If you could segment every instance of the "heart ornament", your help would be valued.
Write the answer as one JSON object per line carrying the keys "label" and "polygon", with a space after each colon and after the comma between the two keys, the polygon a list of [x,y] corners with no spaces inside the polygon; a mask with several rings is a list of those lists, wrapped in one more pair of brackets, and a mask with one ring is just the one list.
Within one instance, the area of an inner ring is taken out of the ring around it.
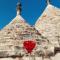
{"label": "heart ornament", "polygon": [[26,49],[28,53],[31,53],[32,51],[35,47],[36,46],[36,42],[31,40],[26,40],[28,41],[24,41],[23,45],[25,49]]}

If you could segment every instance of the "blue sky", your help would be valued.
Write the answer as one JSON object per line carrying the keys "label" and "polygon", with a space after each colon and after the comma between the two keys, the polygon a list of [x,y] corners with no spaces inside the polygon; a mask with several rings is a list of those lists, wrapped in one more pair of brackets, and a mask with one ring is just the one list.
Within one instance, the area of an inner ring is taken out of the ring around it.
{"label": "blue sky", "polygon": [[[46,7],[47,6],[46,1],[47,0],[21,0],[22,8],[22,14],[21,15],[27,22],[28,23],[31,25],[34,25],[39,16],[40,16]],[[19,0],[0,0],[0,29],[1,29],[9,23],[16,15],[16,5],[18,1]],[[50,0],[50,3],[55,6],[59,8],[60,8],[60,0]]]}

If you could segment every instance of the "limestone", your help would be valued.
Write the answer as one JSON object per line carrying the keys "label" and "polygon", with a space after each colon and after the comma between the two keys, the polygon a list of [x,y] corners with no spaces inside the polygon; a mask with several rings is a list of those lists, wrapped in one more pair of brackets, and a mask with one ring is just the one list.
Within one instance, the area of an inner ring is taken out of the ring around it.
{"label": "limestone", "polygon": [[[44,47],[48,45],[47,39],[40,34],[33,26],[31,26],[25,22],[25,20],[19,15],[17,16],[7,25],[1,30],[0,35],[0,57],[4,57],[17,56],[28,56],[29,55],[26,50],[25,50],[23,46],[23,42],[26,40],[31,40],[36,41],[36,48],[33,50],[32,55],[36,54],[37,52],[35,52],[39,49],[40,51],[39,45],[42,49],[43,48],[41,42],[43,43],[43,40],[47,42],[46,43]],[[36,56],[37,56],[38,55],[36,55]]]}
{"label": "limestone", "polygon": [[59,47],[59,42],[58,44],[59,41],[57,40],[60,40],[60,9],[55,7],[52,5],[48,4],[47,8],[45,10],[42,14],[37,21],[35,25],[35,28],[44,36],[49,40],[51,44],[52,44],[56,47]]}

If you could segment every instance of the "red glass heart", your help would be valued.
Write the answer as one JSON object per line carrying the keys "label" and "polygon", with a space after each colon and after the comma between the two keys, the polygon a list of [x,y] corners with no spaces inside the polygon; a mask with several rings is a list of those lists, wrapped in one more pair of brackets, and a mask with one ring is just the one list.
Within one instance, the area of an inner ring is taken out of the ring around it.
{"label": "red glass heart", "polygon": [[34,41],[24,41],[23,46],[24,44],[24,48],[28,51],[26,52],[31,53],[34,48],[35,48],[36,44],[36,42]]}

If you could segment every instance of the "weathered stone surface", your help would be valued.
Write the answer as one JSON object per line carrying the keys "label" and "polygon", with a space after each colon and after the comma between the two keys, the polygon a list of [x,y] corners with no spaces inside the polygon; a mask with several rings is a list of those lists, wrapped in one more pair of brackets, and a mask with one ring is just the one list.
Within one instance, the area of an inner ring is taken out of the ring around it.
{"label": "weathered stone surface", "polygon": [[[25,21],[20,15],[15,17],[17,17],[12,20],[12,22],[10,22],[8,25],[1,30],[1,32],[0,32],[0,57],[7,57],[7,56],[27,56],[29,55],[26,50],[24,49],[24,47],[23,47],[23,43],[25,40],[33,40],[33,41],[36,41],[36,46],[35,49],[33,50],[32,55],[36,54],[37,53],[36,51],[39,49],[39,50],[41,50],[41,48],[43,49],[43,47],[44,47],[48,45],[48,42],[47,39],[44,37],[33,27],[27,24]],[[43,46],[42,42],[43,43],[43,41],[46,41],[45,45]],[[40,48],[40,47],[42,47]],[[37,56],[37,55],[36,55]]]}
{"label": "weathered stone surface", "polygon": [[48,5],[47,7],[41,16],[41,18],[40,16],[35,25],[35,27],[43,36],[44,36],[49,40],[51,44],[52,44],[56,47],[57,46],[59,46],[60,41],[57,40],[60,40],[60,9],[55,7],[51,5]]}

